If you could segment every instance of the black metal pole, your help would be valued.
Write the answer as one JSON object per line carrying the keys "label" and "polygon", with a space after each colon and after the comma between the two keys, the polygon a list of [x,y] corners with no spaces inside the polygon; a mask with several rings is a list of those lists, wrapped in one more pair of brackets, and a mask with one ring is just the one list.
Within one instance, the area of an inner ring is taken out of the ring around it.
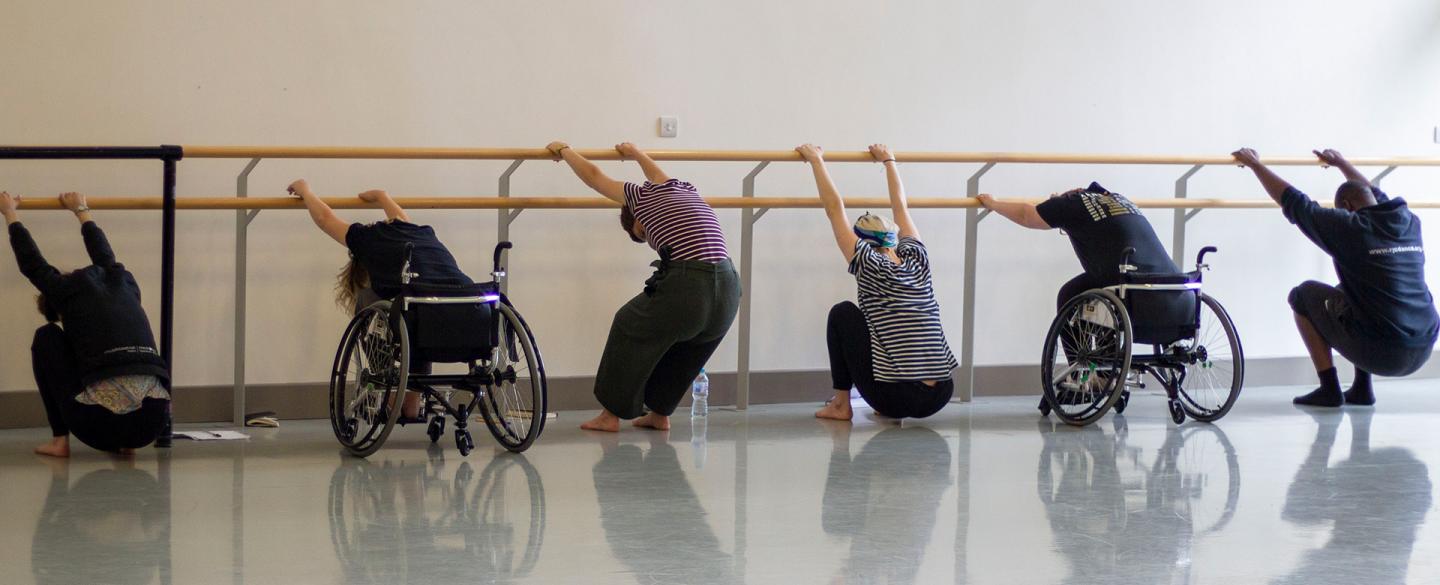
{"label": "black metal pole", "polygon": [[[175,243],[176,183],[177,162],[183,154],[179,146],[162,146],[166,152],[163,163],[162,257],[160,347],[162,357],[173,375],[174,371],[173,350],[174,269]],[[155,444],[159,448],[171,447],[173,426],[172,406],[174,397],[172,392],[172,403],[167,403],[165,421]]]}

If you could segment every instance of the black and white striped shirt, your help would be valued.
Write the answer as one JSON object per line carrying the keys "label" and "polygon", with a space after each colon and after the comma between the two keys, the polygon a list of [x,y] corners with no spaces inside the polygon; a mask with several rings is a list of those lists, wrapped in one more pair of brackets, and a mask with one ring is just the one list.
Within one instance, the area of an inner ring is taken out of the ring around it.
{"label": "black and white striped shirt", "polygon": [[934,296],[928,254],[924,244],[915,238],[901,237],[896,250],[901,264],[893,263],[883,251],[862,240],[858,242],[849,269],[857,278],[859,304],[870,332],[875,380],[885,382],[905,382],[949,379],[952,371],[958,364],[946,341],[939,314],[939,305]]}
{"label": "black and white striped shirt", "polygon": [[659,250],[667,246],[671,247],[671,259],[679,261],[698,261],[716,263],[726,260],[728,256],[724,235],[714,211],[701,197],[693,185],[675,178],[658,184],[647,182],[642,185],[627,182],[624,186],[625,202],[646,232],[646,239],[652,248]]}

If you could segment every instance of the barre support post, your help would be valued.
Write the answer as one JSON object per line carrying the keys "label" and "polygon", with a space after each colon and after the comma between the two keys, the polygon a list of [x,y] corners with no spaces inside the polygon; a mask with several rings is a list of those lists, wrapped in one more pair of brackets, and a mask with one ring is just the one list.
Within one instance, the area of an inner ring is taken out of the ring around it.
{"label": "barre support post", "polygon": [[[162,239],[160,349],[162,357],[170,371],[172,388],[174,387],[173,332],[175,261],[175,227],[177,162],[183,157],[183,150],[177,146],[162,146],[163,182]],[[155,443],[157,448],[167,448],[171,446],[173,427],[173,393],[171,402],[167,402],[164,423]]]}
{"label": "barre support post", "polygon": [[[739,328],[736,382],[736,408],[743,411],[748,409],[750,398],[750,370],[752,305],[753,235],[754,224],[763,215],[763,211],[757,214],[755,208],[747,207],[742,209],[741,217],[742,221],[740,275],[742,287],[742,296],[739,311]],[[771,163],[762,160],[745,177],[742,184],[742,197],[754,198],[755,178]]]}
{"label": "barre support post", "polygon": [[[960,363],[959,368],[958,399],[962,402],[971,402],[974,397],[974,369],[975,305],[978,239],[978,231],[980,223],[989,212],[983,213],[978,208],[967,208],[966,213],[966,223],[963,277],[962,320],[962,334]],[[967,180],[967,197],[976,198],[980,193],[980,179],[998,163],[988,161]]]}
{"label": "barre support post", "polygon": [[[1172,259],[1177,266],[1183,267],[1186,241],[1186,225],[1188,221],[1199,209],[1187,214],[1185,209],[1177,208],[1174,213],[1174,217],[1172,229],[1173,238],[1172,243]],[[1188,180],[1203,168],[1204,164],[1196,164],[1177,179],[1175,185],[1175,199],[1188,199]]]}
{"label": "barre support post", "polygon": [[[234,279],[234,341],[232,407],[232,424],[244,427],[246,410],[246,360],[248,261],[248,226],[260,210],[236,210],[235,274]],[[253,157],[236,178],[236,197],[241,198],[248,198],[248,177],[262,159]]]}

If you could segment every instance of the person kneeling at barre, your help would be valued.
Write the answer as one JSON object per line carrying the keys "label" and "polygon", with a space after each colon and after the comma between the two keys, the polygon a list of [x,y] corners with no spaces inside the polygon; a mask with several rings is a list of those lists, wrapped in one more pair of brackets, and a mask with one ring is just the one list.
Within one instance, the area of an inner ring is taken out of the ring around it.
{"label": "person kneeling at barre", "polygon": [[141,304],[141,291],[133,275],[118,262],[101,228],[91,219],[84,195],[72,192],[59,195],[60,202],[81,221],[81,234],[92,265],[64,274],[46,262],[33,238],[18,218],[19,197],[0,191],[0,212],[7,222],[10,240],[20,270],[40,292],[36,304],[48,323],[36,330],[31,350],[34,374],[52,432],[52,440],[34,449],[37,454],[68,458],[70,434],[85,444],[102,451],[125,452],[151,444],[163,430],[168,412],[170,368],[157,350],[150,324]]}
{"label": "person kneeling at barre", "polygon": [[889,418],[926,418],[942,409],[953,396],[952,370],[958,365],[945,338],[933,289],[929,254],[909,214],[905,194],[892,151],[881,143],[869,147],[873,158],[885,166],[892,210],[897,224],[868,212],[851,225],[844,204],[826,168],[821,147],[807,144],[796,149],[811,166],[836,242],[857,282],[859,305],[848,301],[833,305],[828,317],[826,334],[834,395],[814,416],[827,419],[852,420],[850,397],[852,386],[876,413]]}
{"label": "person kneeling at barre", "polygon": [[[290,183],[287,191],[303,200],[314,223],[325,233],[349,250],[349,260],[336,278],[336,301],[339,306],[356,314],[369,305],[396,297],[401,291],[401,272],[406,259],[406,245],[411,246],[409,271],[414,274],[412,282],[425,284],[466,285],[474,283],[459,267],[454,257],[440,241],[431,226],[414,224],[404,210],[384,190],[369,190],[358,195],[360,199],[383,209],[387,219],[370,224],[348,223],[340,219],[328,205],[315,194],[303,178]],[[398,421],[404,423],[422,421],[423,398],[419,392],[408,391]],[[410,365],[410,372],[417,374],[430,374],[431,364],[417,362]]]}
{"label": "person kneeling at barre", "polygon": [[[1440,325],[1432,296],[1425,279],[1421,223],[1402,198],[1390,198],[1335,150],[1314,151],[1322,163],[1340,169],[1347,180],[1336,190],[1334,208],[1324,208],[1271,171],[1252,149],[1244,148],[1232,153],[1238,163],[1251,169],[1290,222],[1333,259],[1340,282],[1339,288],[1309,280],[1292,289],[1287,299],[1320,381],[1318,389],[1294,399],[1295,404],[1334,407],[1345,403],[1371,406],[1374,402],[1371,374],[1402,377],[1418,370],[1430,357]],[[1352,388],[1342,393],[1331,353],[1332,348],[1352,363],[1356,370]]]}
{"label": "person kneeling at barre", "polygon": [[648,180],[643,184],[615,181],[564,142],[552,142],[546,148],[559,159],[563,159],[587,186],[621,205],[620,224],[632,241],[650,245],[661,257],[651,265],[657,268],[641,292],[616,311],[597,373],[594,393],[604,410],[580,428],[618,433],[621,419],[635,419],[634,426],[664,430],[670,427],[669,418],[728,331],[738,311],[741,289],[716,214],[691,184],[669,177],[646,153],[631,143],[616,145],[621,156],[637,161]]}
{"label": "person kneeling at barre", "polygon": [[[1110,192],[1093,181],[1089,186],[1053,195],[1046,201],[1039,204],[998,200],[984,193],[977,198],[984,207],[1023,227],[1039,230],[1059,229],[1067,235],[1084,271],[1061,286],[1056,301],[1057,311],[1073,298],[1089,290],[1122,284],[1123,277],[1120,266],[1126,262],[1126,249],[1134,249],[1127,262],[1138,272],[1176,274],[1182,272],[1168,254],[1148,221],[1135,205],[1123,195]],[[1062,392],[1061,399],[1088,400],[1079,392],[1071,394]],[[1046,406],[1042,397],[1042,412]]]}

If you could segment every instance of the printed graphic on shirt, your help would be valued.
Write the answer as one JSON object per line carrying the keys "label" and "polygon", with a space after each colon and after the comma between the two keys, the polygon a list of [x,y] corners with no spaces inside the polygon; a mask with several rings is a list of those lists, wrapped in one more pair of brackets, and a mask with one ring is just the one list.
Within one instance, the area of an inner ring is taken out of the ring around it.
{"label": "printed graphic on shirt", "polygon": [[1092,220],[1097,221],[1113,217],[1140,213],[1137,207],[1130,201],[1122,195],[1110,193],[1098,193],[1084,192],[1079,195],[1080,199]]}

